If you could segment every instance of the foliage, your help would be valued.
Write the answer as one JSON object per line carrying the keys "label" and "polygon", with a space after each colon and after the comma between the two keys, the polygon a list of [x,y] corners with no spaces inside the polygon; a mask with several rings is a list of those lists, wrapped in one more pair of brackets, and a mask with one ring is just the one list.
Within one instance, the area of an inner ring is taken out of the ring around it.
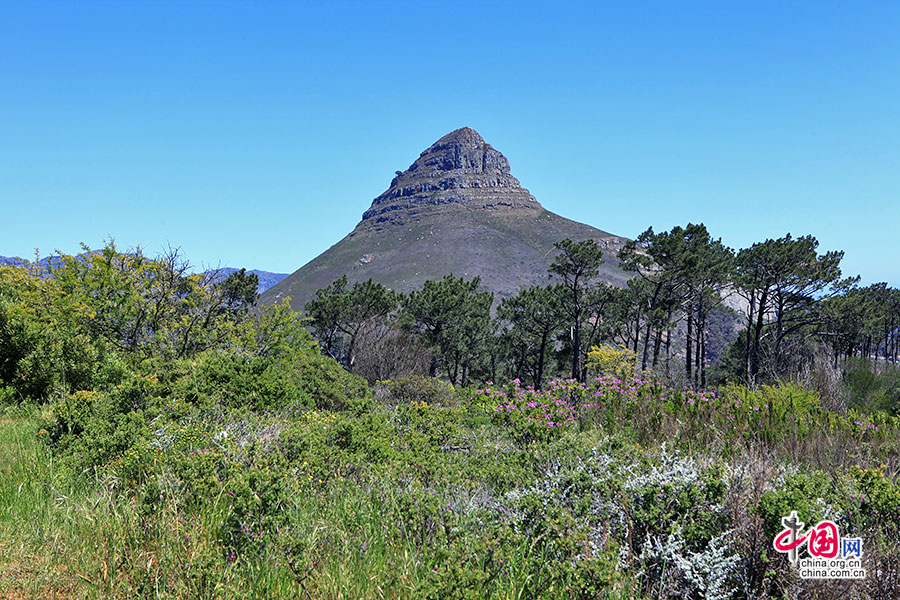
{"label": "foliage", "polygon": [[335,358],[341,357],[348,370],[353,371],[357,356],[359,341],[367,332],[380,323],[395,309],[399,301],[399,296],[382,285],[371,280],[355,283],[352,288],[348,288],[347,276],[343,276],[325,288],[318,291],[315,299],[306,304],[305,309],[309,315],[314,329],[326,352]]}
{"label": "foliage", "polygon": [[530,388],[522,389],[518,380],[514,380],[503,390],[489,388],[476,390],[473,403],[477,406],[492,412],[493,420],[498,423],[510,425],[514,439],[525,444],[537,440],[548,440],[558,436],[565,430],[576,425],[576,408],[573,404],[573,398],[569,394],[577,385],[570,387],[566,384],[576,382],[551,382],[549,389],[543,392]]}
{"label": "foliage", "polygon": [[853,359],[848,362],[843,374],[843,380],[849,390],[851,406],[868,412],[881,411],[896,414],[900,413],[900,369],[893,367],[888,367],[881,373],[874,372],[872,364],[861,359]]}
{"label": "foliage", "polygon": [[245,357],[238,355],[222,353],[211,353],[200,358],[196,366],[196,375],[190,379],[195,394],[204,401],[228,407],[237,408],[245,406],[254,410],[278,410],[294,405],[309,406],[313,404],[312,397],[307,395],[295,379],[297,372],[294,367],[283,362],[270,360],[265,357]]}
{"label": "foliage", "polygon": [[[707,322],[712,311],[721,305],[723,291],[729,281],[733,279],[733,251],[722,244],[721,240],[713,240],[704,224],[689,224],[684,228],[676,226],[669,232],[656,233],[650,228],[633,241],[627,242],[618,255],[624,268],[636,272],[639,276],[628,284],[638,303],[634,315],[634,348],[636,352],[641,336],[641,320],[644,326],[641,370],[646,370],[652,353],[652,365],[659,362],[663,331],[670,340],[673,327],[682,316],[686,322],[685,335],[685,374],[687,380],[705,388]],[[651,353],[651,339],[655,340]]]}
{"label": "foliage", "polygon": [[811,235],[794,239],[789,234],[776,240],[767,240],[740,251],[737,256],[737,284],[748,299],[747,380],[755,380],[762,370],[761,343],[765,335],[773,338],[773,356],[769,364],[776,375],[781,372],[787,342],[791,334],[820,320],[818,309],[821,299],[853,284],[853,280],[841,281],[840,263],[844,252],[828,252],[822,256],[817,254],[818,241]]}
{"label": "foliage", "polygon": [[586,368],[589,373],[601,376],[610,376],[622,379],[634,379],[638,353],[623,347],[614,347],[606,345],[601,347],[593,346],[587,356]]}
{"label": "foliage", "polygon": [[583,359],[582,354],[581,333],[585,317],[587,290],[589,283],[599,272],[599,267],[602,263],[602,253],[596,241],[591,239],[577,243],[567,238],[553,245],[559,252],[548,271],[562,280],[562,296],[565,300],[561,304],[567,315],[572,334],[571,375],[573,379],[583,380],[585,376],[582,370]]}
{"label": "foliage", "polygon": [[564,316],[561,306],[563,288],[557,284],[544,287],[535,286],[523,289],[515,297],[503,299],[498,307],[497,312],[499,320],[509,326],[501,332],[501,341],[509,358],[514,364],[513,375],[517,378],[528,375],[538,389],[542,387],[550,351],[556,334],[564,322]]}
{"label": "foliage", "polygon": [[465,386],[472,372],[479,369],[484,358],[483,351],[492,332],[490,313],[493,297],[492,293],[479,291],[480,279],[477,277],[469,281],[449,275],[438,281],[426,281],[422,289],[414,291],[404,297],[401,303],[400,318],[407,328],[423,335],[436,351],[436,360],[432,367],[431,376],[435,375],[439,363],[451,383],[460,383]]}
{"label": "foliage", "polygon": [[[404,299],[398,316],[405,329],[434,345],[436,371],[459,383],[487,375],[505,355],[532,380],[466,387],[419,375],[382,380],[373,394],[365,382],[322,353],[305,328],[310,321],[283,304],[256,307],[244,274],[225,285],[183,272],[171,258],[148,259],[107,249],[95,255],[64,258],[42,273],[34,265],[0,271],[0,404],[0,440],[0,560],[15,566],[26,555],[40,574],[21,577],[37,589],[47,580],[72,597],[283,597],[772,598],[793,587],[797,577],[784,560],[768,551],[782,516],[796,509],[804,520],[832,517],[847,534],[864,538],[871,581],[851,588],[855,597],[878,598],[893,589],[900,509],[897,478],[899,418],[883,410],[878,390],[889,390],[893,371],[850,364],[845,379],[860,399],[850,411],[830,411],[818,393],[788,379],[750,388],[731,381],[714,390],[674,386],[635,368],[642,348],[608,346],[620,325],[652,346],[671,323],[634,320],[630,303],[653,288],[581,291],[583,341],[603,343],[587,356],[594,377],[558,379],[538,368],[540,344],[559,345],[561,286],[529,289],[498,308],[507,355],[493,346],[492,295],[479,291],[479,282],[453,278],[431,283]],[[50,596],[55,588],[20,590],[18,577],[0,577],[0,596]],[[687,278],[695,327],[702,321],[698,282]],[[679,247],[690,237],[676,231],[670,242]]]}
{"label": "foliage", "polygon": [[385,400],[394,403],[424,402],[431,405],[449,406],[455,403],[457,395],[452,385],[435,378],[420,376],[411,376],[378,382],[379,388],[384,390]]}

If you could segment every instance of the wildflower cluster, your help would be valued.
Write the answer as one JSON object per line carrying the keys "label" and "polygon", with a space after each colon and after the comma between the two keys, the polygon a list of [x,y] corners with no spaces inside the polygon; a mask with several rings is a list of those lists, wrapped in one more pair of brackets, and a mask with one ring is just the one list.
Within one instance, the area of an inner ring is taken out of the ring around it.
{"label": "wildflower cluster", "polygon": [[524,429],[532,430],[535,426],[546,429],[564,429],[576,425],[576,409],[574,402],[583,385],[565,381],[553,382],[547,390],[537,390],[533,387],[523,388],[519,379],[514,379],[502,390],[491,388],[476,390],[476,403],[483,405],[493,405],[492,409],[496,420],[502,423],[507,422]]}
{"label": "wildflower cluster", "polygon": [[769,444],[806,437],[827,430],[839,430],[854,438],[883,439],[888,431],[895,431],[899,421],[889,416],[863,415],[854,411],[841,415],[824,410],[816,393],[795,384],[760,386],[755,390],[729,384],[716,391],[680,390],[657,381],[636,377],[624,379],[613,375],[602,375],[582,383],[572,379],[554,379],[542,390],[523,386],[516,378],[503,387],[491,384],[475,391],[469,405],[490,415],[495,423],[513,425],[514,432],[529,439],[545,439],[554,435],[535,431],[537,427],[556,432],[570,429],[578,423],[582,429],[599,426],[614,430],[629,429],[647,434],[665,430],[669,435],[703,444],[708,439],[753,440]]}
{"label": "wildflower cluster", "polygon": [[311,410],[307,410],[302,413],[301,420],[306,424],[313,427],[320,427],[324,429],[335,422],[337,418],[335,413],[327,411]]}

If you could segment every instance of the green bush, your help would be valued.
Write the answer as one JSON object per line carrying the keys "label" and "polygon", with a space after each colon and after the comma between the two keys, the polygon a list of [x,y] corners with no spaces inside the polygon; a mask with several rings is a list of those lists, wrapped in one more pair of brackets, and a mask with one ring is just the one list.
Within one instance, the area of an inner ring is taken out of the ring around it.
{"label": "green bush", "polygon": [[889,530],[894,538],[900,528],[900,485],[885,474],[885,464],[879,467],[869,468],[853,467],[850,472],[850,476],[856,491],[858,500],[857,520],[856,524],[859,528],[869,526]]}
{"label": "green bush", "polygon": [[10,405],[17,403],[18,399],[18,395],[15,388],[11,386],[4,386],[0,385],[0,406]]}
{"label": "green bush", "polygon": [[377,382],[377,392],[384,402],[395,404],[407,404],[413,401],[424,402],[431,405],[447,406],[455,403],[456,397],[454,388],[451,384],[435,378],[415,375],[413,376],[396,378]]}
{"label": "green bush", "polygon": [[900,369],[894,366],[886,366],[884,373],[874,373],[872,362],[862,359],[851,359],[844,373],[843,380],[850,392],[850,405],[862,411],[869,412],[880,410],[894,414],[900,413]]}
{"label": "green bush", "polygon": [[342,424],[347,418],[344,414],[327,411],[308,410],[299,415],[296,420],[282,431],[278,440],[278,448],[295,470],[295,479],[302,484],[324,481],[341,472],[340,464],[343,460],[338,444],[344,441],[342,437],[347,434]]}
{"label": "green bush", "polygon": [[775,489],[767,491],[762,495],[755,509],[763,520],[766,536],[770,539],[783,529],[781,519],[796,510],[799,519],[808,525],[813,525],[824,519],[835,519],[842,514],[846,514],[846,506],[847,498],[840,481],[820,471],[814,470],[786,472]]}
{"label": "green bush", "polygon": [[297,382],[297,376],[289,366],[278,361],[260,357],[248,357],[217,352],[203,357],[194,377],[193,384],[201,396],[207,401],[233,408],[246,407],[256,411],[265,410],[277,410],[294,405],[312,406],[312,400]]}
{"label": "green bush", "polygon": [[82,390],[64,396],[56,400],[52,404],[53,415],[55,419],[55,427],[61,433],[76,435],[82,432],[93,413],[94,404],[100,396],[99,392]]}
{"label": "green bush", "polygon": [[78,472],[90,472],[95,469],[105,470],[116,467],[129,450],[146,445],[151,440],[148,428],[149,421],[143,411],[114,414],[110,417],[93,413],[86,421],[81,436],[63,435],[57,437],[57,446],[68,464]]}
{"label": "green bush", "polygon": [[364,411],[371,407],[372,394],[365,380],[346,371],[336,361],[317,352],[310,352],[299,355],[290,365],[294,372],[293,377],[299,389],[312,399],[313,406],[318,409],[339,410],[348,409]]}

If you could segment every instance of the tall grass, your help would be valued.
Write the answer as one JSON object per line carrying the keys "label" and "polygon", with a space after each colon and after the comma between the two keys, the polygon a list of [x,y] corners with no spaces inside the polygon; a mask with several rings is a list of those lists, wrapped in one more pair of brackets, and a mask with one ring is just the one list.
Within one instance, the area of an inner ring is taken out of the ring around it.
{"label": "tall grass", "polygon": [[[241,551],[226,550],[231,508],[223,494],[187,506],[178,494],[160,485],[161,498],[152,506],[143,505],[113,477],[70,472],[58,462],[41,438],[41,415],[31,408],[4,412],[0,424],[0,597],[25,598],[415,598],[444,556],[449,527],[427,508],[415,506],[396,484],[375,477],[362,486],[359,480],[334,480],[328,486],[306,487],[280,508],[283,518],[277,532],[281,540],[266,539],[273,531],[265,531]],[[530,575],[512,570],[506,578],[492,583],[496,598],[529,598]],[[290,548],[292,560],[284,560],[285,547]],[[524,554],[530,549],[519,546],[512,552]],[[470,559],[479,560],[473,548]]]}
{"label": "tall grass", "polygon": [[[725,388],[715,395],[684,392],[650,382],[610,379],[587,385],[562,381],[541,392],[512,385],[459,392],[447,406],[420,401],[386,402],[361,413],[320,411],[267,412],[217,421],[198,411],[189,424],[207,428],[195,438],[154,448],[160,454],[138,453],[143,469],[126,477],[122,460],[78,472],[80,462],[50,449],[43,426],[52,416],[38,408],[7,409],[0,414],[0,598],[495,598],[677,598],[690,588],[683,578],[646,571],[640,561],[666,566],[668,558],[640,557],[652,535],[659,540],[689,525],[693,553],[707,552],[707,540],[731,523],[744,568],[729,570],[729,585],[752,591],[745,598],[773,592],[765,580],[774,567],[758,554],[767,537],[758,503],[800,469],[820,465],[836,475],[826,489],[809,493],[832,495],[861,515],[864,502],[845,469],[853,461],[866,465],[888,463],[887,472],[896,473],[897,422],[826,412],[808,390],[787,385],[761,389]],[[235,465],[228,475],[210,482],[201,468],[207,460]],[[216,440],[222,431],[231,432],[215,453],[195,444]],[[871,559],[887,565],[888,549],[875,554],[876,529],[872,529]],[[791,582],[790,569],[775,567],[779,581]],[[893,495],[878,509],[893,516]],[[695,511],[694,501],[713,508]],[[185,463],[198,470],[177,471]],[[667,454],[673,445],[684,454]]]}

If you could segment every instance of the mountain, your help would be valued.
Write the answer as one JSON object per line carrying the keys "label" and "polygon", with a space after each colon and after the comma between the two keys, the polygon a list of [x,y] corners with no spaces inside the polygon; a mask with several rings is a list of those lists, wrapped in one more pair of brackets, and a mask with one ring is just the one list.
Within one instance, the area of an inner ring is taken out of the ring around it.
{"label": "mountain", "polygon": [[[289,275],[282,273],[274,273],[255,269],[246,271],[251,274],[256,274],[258,278],[258,293],[261,294]],[[0,266],[17,265],[27,264],[25,260],[15,257],[8,257],[0,256]],[[217,272],[219,279],[223,279],[240,269],[231,267],[223,267],[219,269],[211,269],[206,272]],[[55,257],[46,257],[39,260],[38,264],[46,266],[52,261],[59,260]]]}
{"label": "mountain", "polygon": [[25,261],[19,258],[13,257],[8,257],[0,256],[0,266],[19,265],[24,264]]}
{"label": "mountain", "polygon": [[[19,257],[8,257],[0,256],[0,266],[20,266],[28,264],[28,261]],[[59,258],[52,256],[48,256],[38,260],[37,264],[43,267],[46,267],[50,265],[59,265]]]}
{"label": "mountain", "polygon": [[601,266],[601,279],[620,286],[630,277],[619,268],[615,255],[626,239],[560,216],[543,208],[531,193],[512,175],[508,160],[471,128],[466,127],[450,132],[424,151],[406,171],[398,172],[387,191],[376,197],[358,225],[346,237],[263,294],[262,303],[273,303],[290,296],[295,309],[300,309],[319,290],[346,273],[350,282],[372,279],[400,292],[418,288],[426,279],[438,279],[449,273],[468,278],[481,276],[483,288],[495,292],[498,298],[514,295],[523,286],[548,283],[547,269],[557,253],[553,244],[567,237],[577,241],[593,238],[599,242],[606,262]]}
{"label": "mountain", "polygon": [[[258,286],[257,290],[260,295],[288,276],[286,273],[276,273],[253,269],[246,272],[249,274],[255,274],[258,279]],[[240,270],[239,268],[231,267],[224,267],[208,271],[209,272],[216,271],[219,278],[223,279]]]}

